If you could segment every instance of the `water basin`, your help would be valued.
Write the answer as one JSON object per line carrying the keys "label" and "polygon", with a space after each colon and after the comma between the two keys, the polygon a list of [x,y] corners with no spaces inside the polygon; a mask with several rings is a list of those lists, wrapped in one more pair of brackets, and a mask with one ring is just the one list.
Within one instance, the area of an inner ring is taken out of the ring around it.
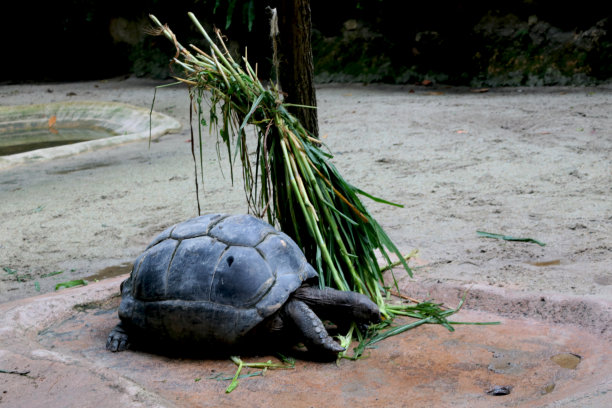
{"label": "water basin", "polygon": [[24,126],[20,128],[6,132],[0,143],[0,156],[6,156],[39,149],[59,146],[116,136],[117,134],[109,130],[92,125],[77,122],[73,124],[73,127],[68,127],[60,128],[43,126]]}
{"label": "water basin", "polygon": [[136,106],[114,102],[93,102],[65,102],[33,105],[7,106],[0,107],[0,169],[39,160],[45,160],[68,156],[105,147],[141,140],[146,140],[150,137],[156,138],[166,133],[179,130],[181,124],[172,117]]}

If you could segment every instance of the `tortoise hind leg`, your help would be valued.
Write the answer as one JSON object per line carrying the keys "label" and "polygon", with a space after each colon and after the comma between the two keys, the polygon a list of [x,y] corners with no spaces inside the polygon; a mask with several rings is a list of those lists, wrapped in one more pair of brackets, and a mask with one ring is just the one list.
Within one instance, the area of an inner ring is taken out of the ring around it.
{"label": "tortoise hind leg", "polygon": [[122,351],[126,350],[129,346],[129,340],[128,335],[121,323],[120,323],[111,330],[107,339],[106,346],[107,350],[115,352]]}
{"label": "tortoise hind leg", "polygon": [[302,301],[294,299],[290,299],[284,306],[285,313],[295,325],[300,333],[309,351],[322,356],[336,357],[335,356],[346,349],[333,340],[329,335],[323,324],[316,314]]}

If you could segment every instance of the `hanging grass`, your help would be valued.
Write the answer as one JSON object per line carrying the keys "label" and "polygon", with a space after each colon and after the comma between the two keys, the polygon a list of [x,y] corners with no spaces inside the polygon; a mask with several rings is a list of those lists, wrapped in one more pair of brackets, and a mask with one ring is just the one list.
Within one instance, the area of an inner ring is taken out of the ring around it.
{"label": "hanging grass", "polygon": [[[192,45],[187,48],[180,44],[173,33],[154,16],[150,16],[156,25],[157,34],[165,36],[176,45],[177,53],[173,62],[182,68],[184,75],[175,79],[188,85],[198,126],[200,173],[202,180],[202,129],[208,127],[210,132],[216,131],[221,142],[216,147],[225,146],[232,170],[236,161],[240,159],[245,193],[250,212],[279,227],[296,241],[318,273],[321,286],[365,294],[378,304],[384,318],[389,322],[395,315],[418,311],[420,317],[428,322],[446,323],[445,316],[452,314],[429,302],[420,303],[415,306],[393,305],[388,301],[390,294],[383,281],[383,270],[400,265],[412,276],[407,260],[401,253],[361,201],[362,196],[383,204],[402,206],[375,197],[348,183],[330,162],[332,155],[319,140],[313,137],[288,110],[281,93],[275,85],[264,87],[246,57],[238,64],[226,49],[220,33],[216,31],[217,42],[213,40],[192,13],[187,14],[204,37],[210,49],[206,52]],[[365,337],[354,326],[346,336],[341,336],[342,345],[349,345],[355,334],[363,342]],[[248,146],[246,129],[254,129],[256,146]],[[196,160],[194,133],[192,127],[192,153]],[[205,119],[203,106],[208,106],[210,124]],[[383,258],[387,265],[380,267],[377,253]],[[391,254],[399,260],[393,264]],[[256,157],[250,161],[251,153]]]}

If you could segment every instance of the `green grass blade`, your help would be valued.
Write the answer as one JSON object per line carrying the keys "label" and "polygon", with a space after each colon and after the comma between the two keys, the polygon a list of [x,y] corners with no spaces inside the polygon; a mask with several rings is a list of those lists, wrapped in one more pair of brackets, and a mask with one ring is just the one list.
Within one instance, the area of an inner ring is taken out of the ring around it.
{"label": "green grass blade", "polygon": [[500,239],[508,241],[512,241],[525,242],[534,243],[540,246],[546,246],[546,244],[542,242],[532,238],[522,238],[516,237],[500,234],[492,233],[481,231],[477,231],[478,235],[483,237],[496,239]]}
{"label": "green grass blade", "polygon": [[65,282],[59,283],[54,287],[56,291],[61,288],[69,288],[82,285],[87,285],[87,282],[82,279],[77,279],[79,280],[73,280]]}

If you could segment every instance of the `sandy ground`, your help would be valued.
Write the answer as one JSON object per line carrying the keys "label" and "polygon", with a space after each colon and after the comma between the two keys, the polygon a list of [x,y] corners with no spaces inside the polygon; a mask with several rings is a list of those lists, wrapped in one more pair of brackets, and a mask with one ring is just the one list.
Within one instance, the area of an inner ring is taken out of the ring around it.
{"label": "sandy ground", "polygon": [[[399,86],[325,85],[317,89],[321,135],[333,153],[336,166],[348,181],[373,194],[405,205],[404,209],[367,202],[368,207],[403,252],[419,249],[414,281],[426,284],[483,285],[526,294],[559,294],[597,301],[612,297],[612,85],[593,88],[508,88],[479,93],[466,89]],[[197,215],[193,163],[189,146],[189,101],[186,87],[159,88],[154,109],[177,118],[184,126],[181,132],[164,136],[155,143],[138,142],[53,161],[24,165],[0,171],[0,269],[0,286],[0,302],[53,291],[57,283],[82,278],[92,280],[130,269],[129,265],[154,235],[169,225]],[[0,106],[71,100],[118,101],[149,108],[157,82],[132,78],[78,83],[0,86]],[[201,195],[203,212],[246,212],[241,179],[232,186],[225,159],[220,169],[216,159],[215,136],[206,135],[204,191]],[[537,239],[547,244],[543,247],[530,243],[501,241],[479,237],[476,230]],[[401,281],[410,280],[400,273]]]}

